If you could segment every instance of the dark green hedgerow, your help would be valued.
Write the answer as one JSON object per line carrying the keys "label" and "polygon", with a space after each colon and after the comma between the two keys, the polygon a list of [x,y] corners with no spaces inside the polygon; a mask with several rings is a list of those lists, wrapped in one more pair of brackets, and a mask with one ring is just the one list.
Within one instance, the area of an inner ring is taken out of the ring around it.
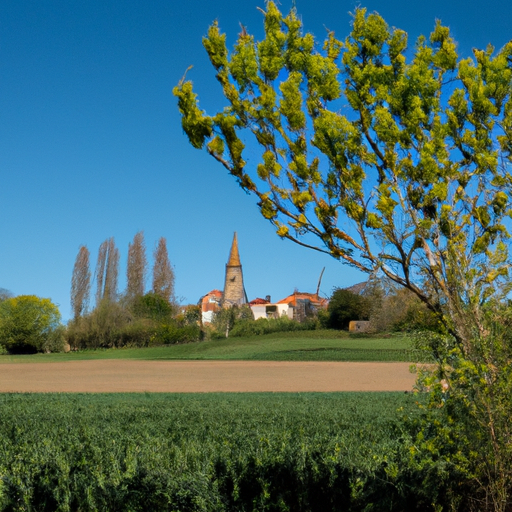
{"label": "dark green hedgerow", "polygon": [[170,510],[175,511],[395,511],[434,510],[434,504],[446,506],[453,502],[454,489],[462,489],[460,479],[450,468],[415,456],[412,428],[420,413],[414,396],[395,393],[361,393],[309,394],[112,395],[1,395],[0,403],[0,511]]}

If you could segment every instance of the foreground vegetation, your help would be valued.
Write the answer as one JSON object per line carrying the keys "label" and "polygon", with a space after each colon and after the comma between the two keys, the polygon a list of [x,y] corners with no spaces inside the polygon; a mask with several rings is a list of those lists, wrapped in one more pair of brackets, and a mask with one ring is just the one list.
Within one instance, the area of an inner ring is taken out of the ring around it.
{"label": "foreground vegetation", "polygon": [[45,362],[96,359],[176,360],[181,359],[212,360],[252,360],[285,361],[395,361],[418,362],[429,360],[425,352],[414,349],[410,338],[401,336],[382,338],[369,338],[351,337],[346,332],[330,330],[288,332],[258,336],[233,338],[156,347],[89,350],[76,351],[68,353],[22,355],[5,355],[0,357],[0,362]]}
{"label": "foreground vegetation", "polygon": [[464,495],[465,482],[449,465],[415,455],[414,448],[417,421],[422,413],[417,404],[418,396],[398,393],[309,393],[305,394],[258,394],[32,395],[7,394],[0,397],[0,510],[19,511],[82,510],[269,511],[302,511],[360,510],[389,511],[434,510],[436,505],[447,506]]}

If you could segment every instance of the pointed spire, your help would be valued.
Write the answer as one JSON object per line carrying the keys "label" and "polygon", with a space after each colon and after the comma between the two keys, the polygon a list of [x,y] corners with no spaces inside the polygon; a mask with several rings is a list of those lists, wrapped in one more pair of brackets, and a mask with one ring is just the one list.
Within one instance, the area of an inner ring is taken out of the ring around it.
{"label": "pointed spire", "polygon": [[238,248],[237,235],[235,231],[229,258],[227,265],[228,266],[241,266]]}

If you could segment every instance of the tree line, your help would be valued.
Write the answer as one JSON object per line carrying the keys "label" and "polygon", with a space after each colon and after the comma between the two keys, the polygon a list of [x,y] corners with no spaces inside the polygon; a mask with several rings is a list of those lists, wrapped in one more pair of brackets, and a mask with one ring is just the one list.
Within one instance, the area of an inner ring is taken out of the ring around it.
{"label": "tree line", "polygon": [[[84,244],[79,249],[73,269],[71,284],[71,302],[73,318],[68,324],[67,335],[71,349],[105,347],[136,346],[146,346],[159,343],[172,343],[197,339],[200,335],[200,327],[179,314],[174,289],[175,276],[168,254],[166,239],[160,238],[153,252],[152,285],[150,290],[146,292],[146,283],[148,275],[148,264],[144,234],[140,230],[129,244],[126,272],[126,290],[122,293],[118,293],[119,261],[119,252],[113,237],[106,240],[99,247],[94,274],[91,273],[90,252]],[[96,284],[94,308],[89,309],[92,281]]]}
{"label": "tree line", "polygon": [[[119,251],[115,244],[115,239],[111,237],[103,242],[99,248],[94,276],[96,283],[96,292],[95,296],[96,308],[103,301],[115,302],[122,298],[118,295]],[[148,268],[144,235],[141,230],[134,237],[133,241],[129,244],[127,269],[126,273],[127,285],[122,299],[128,302],[133,302],[144,295]],[[91,287],[90,253],[86,245],[81,245],[73,268],[71,290],[71,302],[73,319],[77,320],[88,312]],[[174,289],[174,272],[168,255],[166,239],[162,237],[158,241],[153,255],[154,259],[151,292],[170,304],[175,304]]]}

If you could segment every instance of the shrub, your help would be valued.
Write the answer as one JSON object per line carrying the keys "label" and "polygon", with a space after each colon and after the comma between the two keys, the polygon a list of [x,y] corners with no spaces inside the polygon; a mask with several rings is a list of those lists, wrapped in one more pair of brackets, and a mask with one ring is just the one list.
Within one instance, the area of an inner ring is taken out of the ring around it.
{"label": "shrub", "polygon": [[119,303],[104,299],[99,304],[89,315],[77,319],[69,323],[67,331],[68,344],[74,349],[93,348],[109,348],[121,346],[119,334],[133,319],[132,314]]}
{"label": "shrub", "polygon": [[50,299],[29,295],[24,295],[0,301],[0,344],[10,353],[58,352],[64,350],[64,330],[60,322],[61,318],[58,308]]}
{"label": "shrub", "polygon": [[254,336],[280,332],[284,332],[310,330],[314,330],[316,327],[316,321],[311,321],[299,322],[292,320],[285,316],[278,318],[268,318],[270,319],[261,318],[257,320],[244,320],[236,324],[230,332],[231,336]]}
{"label": "shrub", "polygon": [[366,320],[369,307],[367,299],[362,296],[345,289],[336,288],[334,291],[329,302],[328,311],[329,317],[328,322],[328,327],[336,329],[348,329],[350,321],[357,320]]}
{"label": "shrub", "polygon": [[135,317],[142,318],[149,318],[160,321],[166,320],[173,317],[174,312],[174,308],[172,304],[164,298],[159,295],[152,292],[150,292],[144,295],[136,297],[132,306],[132,310]]}
{"label": "shrub", "polygon": [[159,343],[168,344],[172,344],[196,341],[201,340],[201,328],[197,325],[186,325],[181,327],[171,324],[160,326],[156,331],[155,336]]}

